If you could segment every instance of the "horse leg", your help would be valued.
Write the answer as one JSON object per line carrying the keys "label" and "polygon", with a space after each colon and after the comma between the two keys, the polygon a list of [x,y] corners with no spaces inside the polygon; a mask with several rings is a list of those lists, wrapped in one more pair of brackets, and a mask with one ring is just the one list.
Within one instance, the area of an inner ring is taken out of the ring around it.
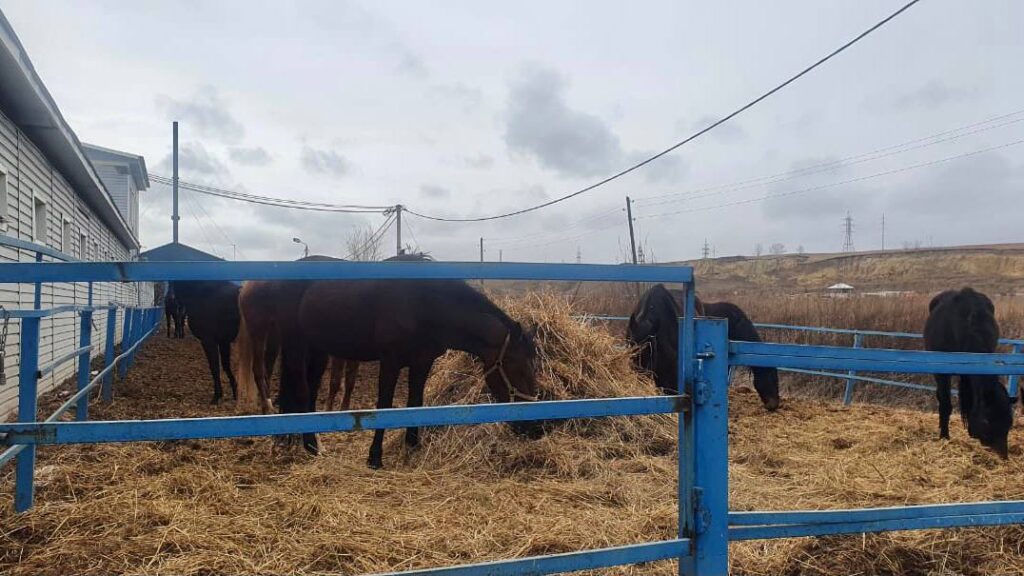
{"label": "horse leg", "polygon": [[[265,347],[263,347],[265,352],[263,385],[269,398],[269,383],[273,376],[275,366],[280,350],[280,338],[275,328],[267,335]],[[279,383],[279,387],[277,401],[278,406],[283,410],[284,401],[283,397],[284,393],[283,384]],[[281,382],[283,383],[284,368],[282,360],[281,377]]]}
{"label": "horse leg", "polygon": [[358,374],[359,370],[359,361],[345,361],[345,387],[342,401],[341,410],[349,410],[351,397]]}
{"label": "horse leg", "polygon": [[939,408],[940,439],[949,439],[949,420],[952,410],[950,383],[951,377],[947,374],[936,374],[934,377],[937,385],[936,392]]}
{"label": "horse leg", "polygon": [[[328,356],[321,352],[310,350],[307,355],[306,371],[306,403],[303,412],[315,412],[318,395],[323,374],[327,365]],[[317,436],[311,432],[302,434],[303,446],[310,454],[317,455],[319,451]]]}
{"label": "horse leg", "polygon": [[[332,411],[340,384],[343,368],[343,361],[337,357],[331,356],[330,361],[329,388],[329,392],[326,407],[326,411]],[[347,409],[343,401],[343,410]]]}
{"label": "horse leg", "polygon": [[975,438],[975,431],[972,426],[969,416],[974,408],[974,391],[970,377],[965,375],[958,376],[959,408],[962,420],[966,427],[970,437]]}
{"label": "horse leg", "polygon": [[219,345],[221,363],[229,381],[232,391],[233,399],[237,401],[237,382],[232,370],[231,361],[231,342],[222,342]]}
{"label": "horse leg", "polygon": [[[172,321],[170,312],[165,309],[165,313],[166,333],[168,339],[171,338]],[[176,334],[176,325],[175,327],[175,336]]]}
{"label": "horse leg", "polygon": [[[408,394],[407,407],[423,407],[425,385],[434,361],[434,357],[429,357],[410,364],[408,378]],[[405,442],[408,447],[415,447],[419,445],[419,431],[418,427],[409,427],[406,429]]]}
{"label": "horse leg", "polygon": [[[396,358],[382,358],[380,362],[378,389],[378,398],[376,406],[379,409],[392,408],[395,389],[401,366]],[[373,469],[382,468],[382,448],[385,430],[379,429],[375,431],[369,454],[368,466]]]}
{"label": "horse leg", "polygon": [[[279,395],[280,409],[281,413],[299,413],[308,411],[308,392],[306,368],[306,351],[302,343],[293,342],[281,349],[281,363]],[[290,444],[294,439],[294,435],[289,434],[284,437],[285,443]],[[289,342],[289,339],[282,339],[282,342]]]}
{"label": "horse leg", "polygon": [[208,340],[202,340],[201,344],[207,359],[214,385],[214,395],[211,404],[218,404],[222,398],[223,393],[222,389],[220,373],[220,365],[218,353],[218,348],[216,343]]}

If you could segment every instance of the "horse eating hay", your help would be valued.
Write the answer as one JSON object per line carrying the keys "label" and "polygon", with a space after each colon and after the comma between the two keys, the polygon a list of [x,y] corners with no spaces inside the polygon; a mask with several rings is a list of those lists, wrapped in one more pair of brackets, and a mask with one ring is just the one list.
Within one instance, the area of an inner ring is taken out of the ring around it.
{"label": "horse eating hay", "polygon": [[[657,284],[643,294],[629,319],[626,337],[628,342],[636,348],[635,361],[638,368],[653,373],[657,387],[665,393],[675,394],[678,370],[678,318],[681,314],[682,291],[667,289],[663,284]],[[760,337],[753,323],[739,307],[729,302],[705,303],[696,298],[696,313],[702,316],[727,318],[729,338],[741,341],[760,342]],[[778,374],[775,368],[752,368],[754,386],[767,410],[774,411],[779,407]]]}
{"label": "horse eating hay", "polygon": [[[960,290],[947,290],[934,297],[929,305],[929,315],[924,330],[925,348],[932,351],[990,353],[995,351],[999,338],[999,328],[994,315],[994,305],[986,295],[967,287]],[[958,375],[958,384],[960,412],[969,434],[1004,458],[1008,457],[1008,434],[1013,422],[1013,411],[1016,398],[1011,398],[997,375]],[[937,385],[936,392],[939,404],[940,438],[949,439],[948,423],[952,408],[949,374],[934,374]]]}

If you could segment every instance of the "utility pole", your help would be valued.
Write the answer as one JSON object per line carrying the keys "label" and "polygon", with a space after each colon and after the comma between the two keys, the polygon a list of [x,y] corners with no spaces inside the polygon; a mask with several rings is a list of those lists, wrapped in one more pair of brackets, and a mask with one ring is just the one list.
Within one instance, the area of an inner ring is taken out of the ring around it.
{"label": "utility pole", "polygon": [[232,244],[232,260],[237,260],[237,249],[236,244]]}
{"label": "utility pole", "polygon": [[502,262],[503,262],[503,249],[499,249],[499,263]]}
{"label": "utility pole", "polygon": [[172,215],[173,243],[177,244],[179,241],[179,215],[178,210],[179,198],[178,185],[179,181],[178,162],[178,122],[174,121],[172,125],[172,148],[173,168],[172,191],[172,200],[173,210]]}
{"label": "utility pole", "polygon": [[480,262],[483,263],[484,261],[484,238],[480,236],[479,242],[479,246]]}
{"label": "utility pole", "polygon": [[396,215],[396,255],[401,255],[403,251],[402,248],[402,237],[401,235],[402,231],[401,226],[402,222],[401,217],[404,206],[398,203],[394,208]]}
{"label": "utility pole", "polygon": [[627,195],[626,200],[626,207],[630,240],[632,262],[634,265],[638,263],[637,250],[635,240],[633,220],[631,209],[631,200]]}
{"label": "utility pole", "polygon": [[843,252],[855,252],[853,240],[853,220],[849,210],[844,220],[844,224],[845,234],[843,248]]}
{"label": "utility pole", "polygon": [[582,260],[580,247],[578,244],[577,248],[576,259],[576,264],[580,264]]}
{"label": "utility pole", "polygon": [[883,212],[881,220],[881,250],[885,252],[885,216]]}
{"label": "utility pole", "polygon": [[704,243],[702,249],[702,258],[706,260],[709,256],[711,250],[707,239],[705,237]]}

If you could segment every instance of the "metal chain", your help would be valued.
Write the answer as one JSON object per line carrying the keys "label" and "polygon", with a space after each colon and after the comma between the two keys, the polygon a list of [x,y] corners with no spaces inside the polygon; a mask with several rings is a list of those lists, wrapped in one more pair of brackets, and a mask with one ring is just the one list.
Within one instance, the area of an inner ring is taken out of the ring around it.
{"label": "metal chain", "polygon": [[3,319],[2,328],[2,332],[0,332],[0,387],[5,386],[6,382],[5,357],[6,359],[6,342],[9,328],[10,314],[8,310],[2,305],[0,305],[0,316],[1,314]]}

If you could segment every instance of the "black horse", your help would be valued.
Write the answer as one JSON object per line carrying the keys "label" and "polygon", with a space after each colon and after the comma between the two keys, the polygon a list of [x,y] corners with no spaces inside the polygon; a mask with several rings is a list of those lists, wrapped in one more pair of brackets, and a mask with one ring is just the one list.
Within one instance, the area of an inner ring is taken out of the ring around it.
{"label": "black horse", "polygon": [[[995,351],[999,337],[999,328],[994,315],[994,305],[986,295],[967,287],[960,290],[947,290],[934,297],[929,305],[929,315],[924,328],[925,347],[928,351],[990,353]],[[1004,458],[1008,458],[1008,434],[1013,422],[1013,410],[1016,399],[1010,397],[997,375],[958,375],[958,383],[960,412],[969,434]],[[949,420],[952,409],[950,384],[951,374],[935,374],[939,407],[940,438],[949,439]]]}
{"label": "black horse", "polygon": [[172,338],[172,324],[173,326],[173,338],[184,338],[185,309],[179,300],[175,296],[173,291],[169,290],[164,298],[165,320],[168,338]]}
{"label": "black horse", "polygon": [[[628,342],[635,347],[634,362],[638,368],[653,373],[657,387],[664,393],[677,394],[678,366],[678,326],[677,319],[682,313],[681,304],[684,294],[679,290],[670,290],[658,283],[643,295],[629,318],[626,337]],[[696,309],[697,315],[724,318],[728,321],[728,334],[730,339],[742,341],[761,342],[760,336],[749,317],[737,306],[729,302],[703,303],[697,298]],[[758,368],[751,368],[754,378],[754,386],[767,410],[774,411],[779,407],[778,374],[775,368]]]}
{"label": "black horse", "polygon": [[171,290],[184,308],[188,316],[188,325],[193,335],[200,341],[207,359],[215,390],[211,404],[218,404],[223,396],[221,380],[221,367],[228,377],[233,396],[237,400],[237,383],[231,367],[231,346],[238,334],[240,319],[238,304],[239,285],[225,281],[179,281],[172,283]]}
{"label": "black horse", "polygon": [[[536,400],[537,389],[535,373],[537,350],[532,330],[526,329],[462,280],[373,280],[351,281],[325,280],[306,282],[283,281],[266,283],[271,300],[240,300],[247,327],[238,345],[253,348],[261,345],[248,319],[261,315],[256,308],[268,308],[281,345],[281,411],[288,414],[315,411],[316,397],[329,355],[363,362],[380,361],[377,408],[391,408],[400,369],[408,367],[408,407],[422,406],[426,380],[435,360],[450,349],[461,350],[479,358],[486,367],[483,376],[495,401]],[[381,467],[384,430],[377,430],[370,449],[368,464],[375,469]],[[540,422],[516,422],[511,425],[516,432],[534,437],[543,432]],[[316,435],[303,433],[303,445],[311,454],[318,451]],[[419,443],[418,427],[406,429],[405,442],[412,447]],[[423,255],[402,255],[397,260],[428,260]]]}

